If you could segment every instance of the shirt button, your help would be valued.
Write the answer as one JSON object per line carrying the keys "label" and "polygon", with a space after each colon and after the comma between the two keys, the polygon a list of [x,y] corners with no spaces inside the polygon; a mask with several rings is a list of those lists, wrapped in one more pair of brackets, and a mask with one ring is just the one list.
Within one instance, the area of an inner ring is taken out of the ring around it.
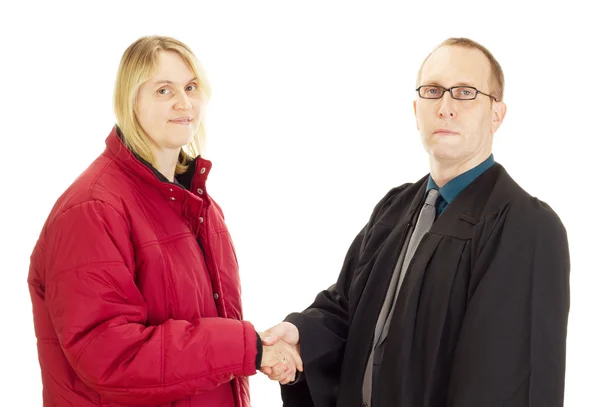
{"label": "shirt button", "polygon": [[216,301],[219,297],[219,294],[218,293],[214,293],[214,298]]}
{"label": "shirt button", "polygon": [[206,172],[206,168],[202,167],[204,168],[201,168],[200,173],[203,174]]}
{"label": "shirt button", "polygon": [[203,217],[199,217],[199,222],[202,223],[204,222],[204,218]]}
{"label": "shirt button", "polygon": [[197,193],[201,195],[202,193],[203,195],[203,190],[200,188],[198,188],[197,191]]}

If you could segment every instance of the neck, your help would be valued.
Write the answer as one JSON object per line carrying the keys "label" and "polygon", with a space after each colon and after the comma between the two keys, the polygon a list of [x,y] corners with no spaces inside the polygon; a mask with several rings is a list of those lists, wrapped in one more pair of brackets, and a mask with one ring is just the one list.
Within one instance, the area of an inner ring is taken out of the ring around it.
{"label": "neck", "polygon": [[451,180],[460,175],[474,168],[486,160],[490,156],[491,151],[487,151],[475,155],[466,160],[457,161],[451,160],[440,160],[430,155],[430,173],[432,178],[438,187],[442,187]]}
{"label": "neck", "polygon": [[175,171],[179,156],[180,149],[158,149],[152,152],[155,160],[154,167],[171,182],[174,182]]}

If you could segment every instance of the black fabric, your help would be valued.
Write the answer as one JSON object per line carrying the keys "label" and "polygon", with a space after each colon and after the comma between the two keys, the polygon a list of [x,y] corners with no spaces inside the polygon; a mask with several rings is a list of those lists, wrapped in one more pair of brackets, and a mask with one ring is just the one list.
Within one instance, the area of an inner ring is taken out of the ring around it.
{"label": "black fabric", "polygon": [[263,348],[262,341],[258,332],[256,333],[257,339],[257,346],[256,365],[256,369],[260,371],[262,360]]}
{"label": "black fabric", "polygon": [[[500,164],[496,163],[461,192],[438,218],[421,242],[410,264],[395,307],[377,382],[373,383],[373,407],[407,406],[448,407],[497,406],[530,407],[563,405],[566,334],[570,299],[569,284],[570,263],[566,232],[559,218],[547,204],[527,194],[513,181]],[[421,205],[427,181],[426,176],[416,183],[403,185],[392,190],[377,205],[369,221],[351,244],[336,284],[317,295],[313,304],[303,312],[290,315],[285,319],[299,327],[305,379],[296,385],[280,387],[285,407],[361,406],[363,377],[372,343],[376,321],[397,259],[408,229]]]}

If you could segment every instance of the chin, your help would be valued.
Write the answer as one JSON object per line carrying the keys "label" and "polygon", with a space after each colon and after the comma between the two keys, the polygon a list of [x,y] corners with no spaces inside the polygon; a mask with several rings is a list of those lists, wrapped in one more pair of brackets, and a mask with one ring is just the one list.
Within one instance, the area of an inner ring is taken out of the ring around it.
{"label": "chin", "polygon": [[182,130],[169,134],[168,138],[170,143],[171,144],[180,147],[187,145],[192,139],[195,133],[194,129],[180,129]]}
{"label": "chin", "polygon": [[457,145],[448,145],[445,143],[436,143],[425,148],[429,155],[439,161],[453,161],[461,159],[465,156],[465,152]]}

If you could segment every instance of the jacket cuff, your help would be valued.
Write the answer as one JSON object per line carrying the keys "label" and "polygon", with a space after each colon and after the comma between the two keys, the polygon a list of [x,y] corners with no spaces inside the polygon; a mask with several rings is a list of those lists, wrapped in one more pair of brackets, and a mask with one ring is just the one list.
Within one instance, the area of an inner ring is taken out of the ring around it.
{"label": "jacket cuff", "polygon": [[256,331],[251,323],[247,321],[241,321],[243,326],[245,347],[245,354],[242,368],[242,372],[241,376],[251,376],[256,374],[257,343],[256,336]]}

